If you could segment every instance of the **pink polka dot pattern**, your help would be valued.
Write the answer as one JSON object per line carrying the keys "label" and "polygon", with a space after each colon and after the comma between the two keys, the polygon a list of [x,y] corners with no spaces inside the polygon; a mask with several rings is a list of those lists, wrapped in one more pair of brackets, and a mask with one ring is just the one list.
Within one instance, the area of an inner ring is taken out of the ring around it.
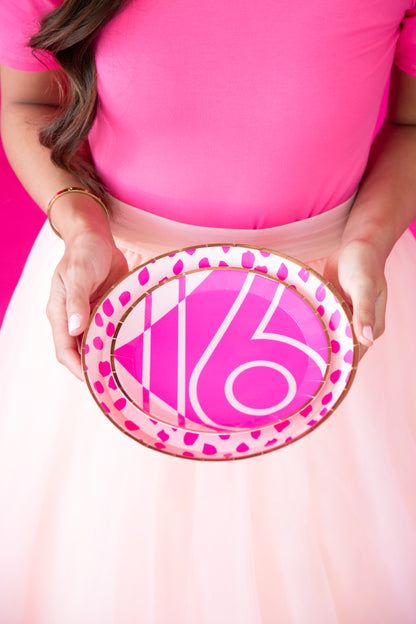
{"label": "pink polka dot pattern", "polygon": [[174,266],[173,269],[173,273],[176,275],[180,274],[183,270],[184,265],[182,260],[178,260]]}
{"label": "pink polka dot pattern", "polygon": [[165,442],[169,439],[169,435],[163,430],[162,430],[158,432],[157,435],[163,442]]}
{"label": "pink polka dot pattern", "polygon": [[[138,267],[106,293],[92,315],[92,321],[84,335],[82,354],[84,373],[89,389],[104,413],[118,428],[140,443],[170,454],[190,459],[225,460],[254,456],[277,449],[297,440],[311,431],[333,412],[346,393],[353,380],[358,360],[358,344],[352,330],[349,309],[318,274],[294,260],[270,251],[235,245],[210,245],[171,253]],[[279,280],[302,296],[315,308],[327,331],[330,357],[327,373],[323,383],[310,403],[294,414],[270,425],[229,431],[209,430],[194,431],[178,413],[178,421],[170,425],[160,421],[152,415],[152,403],[155,399],[150,392],[147,399],[149,411],[143,410],[127,396],[116,375],[113,362],[113,352],[125,317],[135,309],[135,302],[161,283],[169,284],[172,279],[182,279],[180,275],[207,267],[230,267],[259,272]]]}
{"label": "pink polka dot pattern", "polygon": [[243,268],[249,269],[253,268],[254,264],[255,258],[254,254],[250,251],[247,251],[243,253],[242,258],[242,264]]}
{"label": "pink polka dot pattern", "polygon": [[321,400],[322,404],[325,405],[326,405],[331,402],[332,398],[332,393],[328,393],[328,394],[324,396]]}
{"label": "pink polka dot pattern", "polygon": [[106,299],[103,303],[102,307],[103,309],[104,314],[108,317],[111,317],[114,313],[114,308],[110,300],[108,299]]}
{"label": "pink polka dot pattern", "polygon": [[123,291],[119,296],[119,301],[123,307],[124,306],[128,304],[131,299],[131,293],[128,291]]}
{"label": "pink polka dot pattern", "polygon": [[330,317],[329,326],[332,331],[336,330],[339,326],[341,318],[341,315],[340,310],[336,310]]}
{"label": "pink polka dot pattern", "polygon": [[203,454],[208,455],[215,455],[217,454],[217,450],[216,447],[210,444],[206,443],[204,445],[202,450]]}
{"label": "pink polka dot pattern", "polygon": [[94,387],[97,393],[99,394],[103,394],[105,390],[103,384],[99,381],[97,381],[94,383]]}
{"label": "pink polka dot pattern", "polygon": [[195,443],[199,436],[200,435],[192,432],[186,432],[184,436],[184,443],[187,445],[192,445]]}
{"label": "pink polka dot pattern", "polygon": [[288,275],[289,274],[288,269],[285,263],[282,263],[279,268],[277,272],[277,276],[279,280],[285,281],[287,279]]}
{"label": "pink polka dot pattern", "polygon": [[98,367],[100,375],[104,377],[108,376],[111,372],[111,367],[110,362],[106,361],[102,361],[98,363]]}
{"label": "pink polka dot pattern", "polygon": [[326,289],[324,284],[320,284],[315,293],[315,297],[318,302],[323,302],[326,296]]}
{"label": "pink polka dot pattern", "polygon": [[126,429],[129,431],[135,431],[139,430],[139,428],[134,422],[127,420],[126,420],[124,424]]}
{"label": "pink polka dot pattern", "polygon": [[117,410],[121,410],[124,409],[127,403],[127,400],[124,398],[120,398],[114,402],[114,406]]}
{"label": "pink polka dot pattern", "polygon": [[349,350],[344,356],[344,361],[349,364],[351,364],[353,361],[354,355],[352,350]]}
{"label": "pink polka dot pattern", "polygon": [[107,324],[106,330],[106,334],[108,337],[112,337],[114,335],[115,331],[115,327],[113,323],[111,322]]}
{"label": "pink polka dot pattern", "polygon": [[276,439],[278,438],[273,438],[268,440],[265,442],[264,447],[266,448],[276,444],[278,440]]}
{"label": "pink polka dot pattern", "polygon": [[333,354],[337,354],[340,351],[341,347],[340,343],[336,340],[332,340],[331,343],[331,349]]}
{"label": "pink polka dot pattern", "polygon": [[138,275],[138,280],[141,286],[145,285],[149,280],[149,271],[148,267],[146,267],[140,271]]}
{"label": "pink polka dot pattern", "polygon": [[279,433],[285,429],[289,426],[290,426],[290,422],[289,420],[285,420],[285,421],[278,423],[274,426],[277,432],[279,432]]}
{"label": "pink polka dot pattern", "polygon": [[341,376],[342,372],[340,369],[339,369],[330,374],[330,379],[333,384],[337,383]]}
{"label": "pink polka dot pattern", "polygon": [[205,257],[201,259],[198,264],[199,268],[208,268],[211,266],[210,263],[209,259],[206,257]]}
{"label": "pink polka dot pattern", "polygon": [[102,350],[104,346],[103,340],[99,337],[95,337],[93,340],[93,344],[96,349],[98,350]]}

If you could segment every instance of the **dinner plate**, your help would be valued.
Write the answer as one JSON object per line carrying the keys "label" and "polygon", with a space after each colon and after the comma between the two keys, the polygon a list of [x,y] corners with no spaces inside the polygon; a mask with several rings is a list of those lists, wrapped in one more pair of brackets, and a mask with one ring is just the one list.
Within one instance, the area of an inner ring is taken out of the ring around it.
{"label": "dinner plate", "polygon": [[272,251],[239,245],[211,245],[180,250],[158,257],[135,269],[113,286],[97,305],[83,338],[82,355],[85,378],[93,397],[106,416],[121,430],[142,444],[173,455],[194,459],[223,460],[253,456],[280,448],[311,432],[331,414],[347,393],[353,381],[358,360],[358,344],[353,334],[350,310],[334,288],[312,269],[294,259]]}

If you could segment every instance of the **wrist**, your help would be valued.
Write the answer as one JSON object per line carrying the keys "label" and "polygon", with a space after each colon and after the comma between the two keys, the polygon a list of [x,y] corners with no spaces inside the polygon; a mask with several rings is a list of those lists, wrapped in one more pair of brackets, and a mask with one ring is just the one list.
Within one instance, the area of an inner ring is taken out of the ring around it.
{"label": "wrist", "polygon": [[356,237],[342,243],[339,250],[338,256],[347,254],[348,256],[352,254],[356,257],[365,257],[367,261],[371,260],[374,265],[379,267],[383,272],[388,255],[385,250],[372,239]]}
{"label": "wrist", "polygon": [[415,182],[416,166],[416,127],[412,125],[398,125],[386,121],[373,143],[366,171],[361,183],[344,232],[343,243],[347,244],[353,240],[363,240],[374,246],[386,258],[397,241],[416,217],[416,187]]}
{"label": "wrist", "polygon": [[48,206],[48,215],[52,228],[64,241],[66,245],[79,235],[91,232],[112,240],[112,236],[109,222],[108,213],[104,207],[94,197],[82,192],[67,192],[55,196]]}
{"label": "wrist", "polygon": [[366,245],[374,250],[384,263],[395,244],[405,230],[405,228],[402,223],[398,223],[394,216],[397,211],[397,204],[392,202],[389,204],[385,198],[367,198],[359,194],[355,202],[343,233],[341,244],[342,248],[348,246],[353,243],[361,243]]}

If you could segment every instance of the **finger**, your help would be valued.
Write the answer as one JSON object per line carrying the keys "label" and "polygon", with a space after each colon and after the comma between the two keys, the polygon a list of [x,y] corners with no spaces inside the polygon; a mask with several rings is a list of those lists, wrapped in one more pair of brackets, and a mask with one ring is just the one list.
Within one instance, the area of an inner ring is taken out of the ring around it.
{"label": "finger", "polygon": [[83,267],[72,265],[67,267],[65,271],[60,274],[65,292],[67,326],[66,331],[71,336],[78,336],[82,334],[87,326],[90,314],[90,299],[93,292],[96,287],[95,282],[95,275]]}
{"label": "finger", "polygon": [[383,333],[385,329],[386,308],[387,304],[387,285],[385,285],[381,292],[376,300],[374,332],[374,338],[376,339],[380,337]]}
{"label": "finger", "polygon": [[70,342],[66,342],[57,335],[56,334],[56,339],[60,345],[59,349],[56,349],[56,355],[58,362],[65,366],[75,377],[84,382],[84,376],[80,356],[76,339],[74,339]]}
{"label": "finger", "polygon": [[71,337],[68,332],[65,304],[64,298],[56,287],[56,278],[55,278],[47,308],[47,315],[51,324],[56,356],[57,360],[69,369],[80,380],[84,380],[81,363],[80,355],[78,349],[77,338]]}
{"label": "finger", "polygon": [[362,359],[367,352],[368,351],[369,347],[364,346],[363,344],[359,343],[359,361]]}
{"label": "finger", "polygon": [[360,343],[367,347],[372,346],[376,337],[379,335],[380,325],[384,320],[383,305],[379,306],[378,301],[382,303],[382,292],[371,279],[363,278],[359,278],[352,281],[348,288],[348,293],[351,299],[353,310],[353,324],[355,333]]}

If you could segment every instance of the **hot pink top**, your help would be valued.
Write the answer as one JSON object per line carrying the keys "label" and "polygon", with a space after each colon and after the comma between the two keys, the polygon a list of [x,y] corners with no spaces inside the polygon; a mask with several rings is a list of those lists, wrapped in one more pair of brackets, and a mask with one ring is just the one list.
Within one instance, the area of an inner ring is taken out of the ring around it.
{"label": "hot pink top", "polygon": [[[97,44],[97,61],[100,108],[89,140],[95,164],[110,192],[121,200],[165,217],[198,225],[241,228],[262,228],[306,218],[329,209],[351,197],[363,174],[380,107],[393,62],[406,72],[416,76],[416,3],[412,0],[314,0],[299,5],[290,0],[175,0],[135,0],[103,30]],[[63,0],[0,0],[0,61],[21,71],[43,69],[23,44],[36,28],[37,17]]]}

